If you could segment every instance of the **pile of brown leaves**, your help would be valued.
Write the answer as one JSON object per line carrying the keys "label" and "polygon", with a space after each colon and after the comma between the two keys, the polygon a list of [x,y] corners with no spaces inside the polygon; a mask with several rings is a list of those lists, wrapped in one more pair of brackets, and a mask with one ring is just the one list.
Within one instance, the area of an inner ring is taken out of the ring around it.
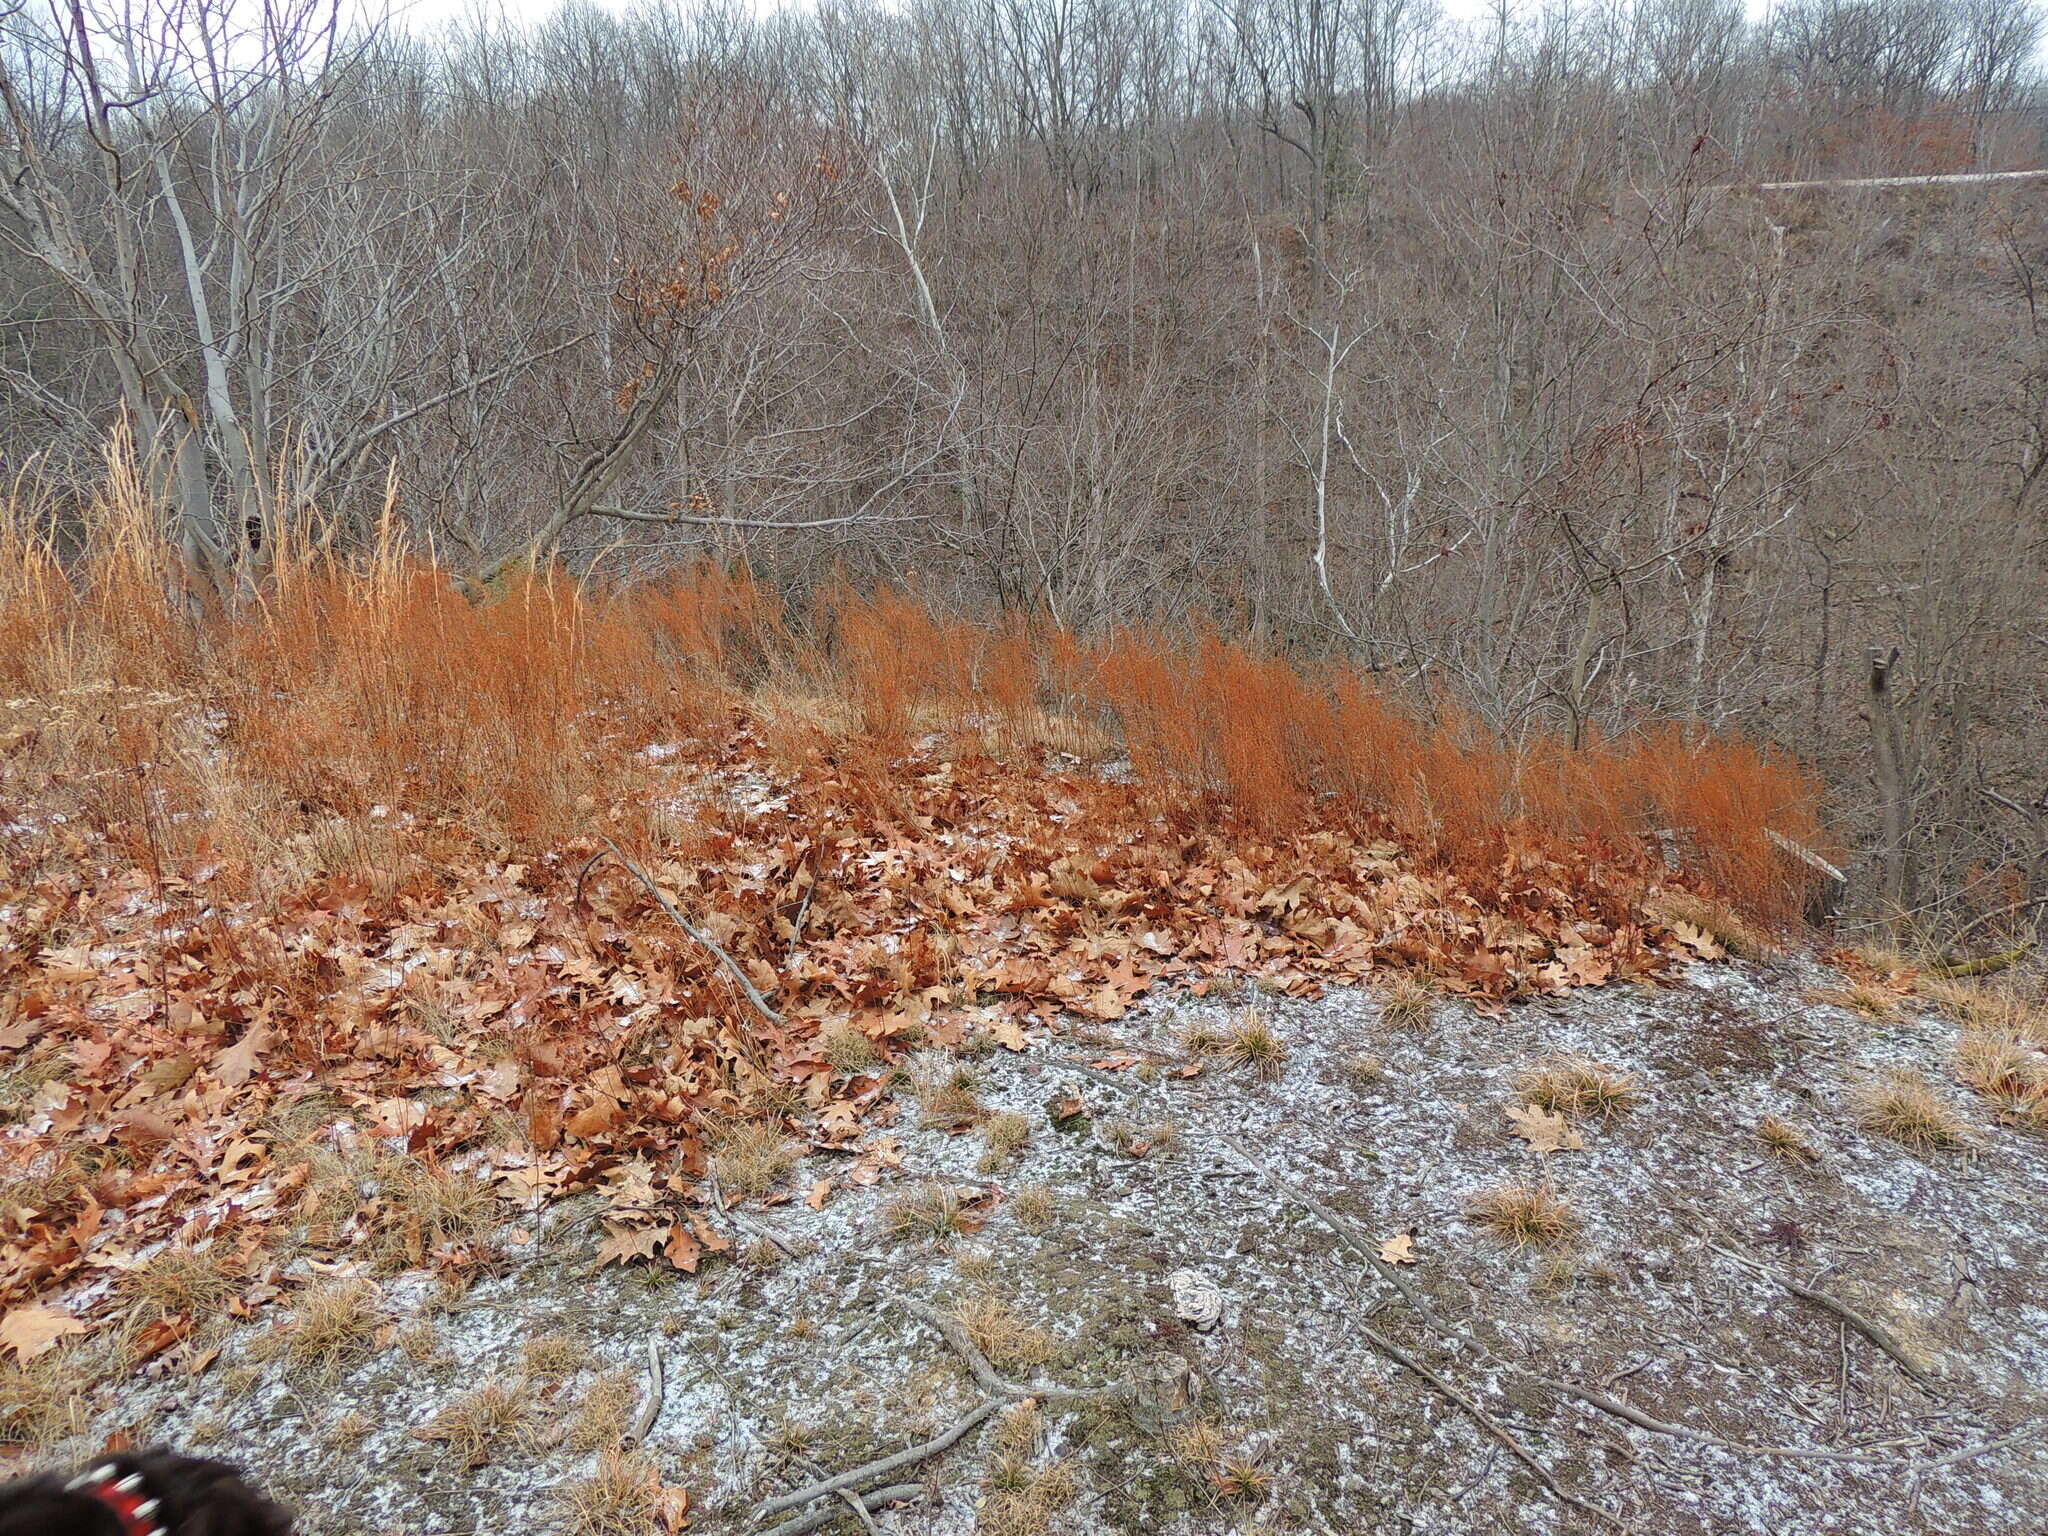
{"label": "pile of brown leaves", "polygon": [[[0,1147],[0,1348],[31,1356],[156,1246],[211,1241],[246,1257],[242,1312],[275,1295],[283,1256],[343,1257],[366,1240],[363,1214],[308,1210],[312,1146],[402,1154],[494,1184],[507,1216],[578,1190],[609,1197],[603,1256],[695,1266],[726,1243],[709,1221],[707,1128],[764,1118],[847,1162],[842,1181],[872,1181],[893,1159],[885,1068],[913,1045],[947,1047],[978,1033],[1014,1050],[1068,1016],[1113,1021],[1160,982],[1201,991],[1228,975],[1298,995],[1398,968],[1484,1007],[1657,972],[1701,946],[1642,915],[1651,861],[1638,851],[1508,836],[1487,880],[1431,867],[1384,825],[1324,825],[1273,835],[1192,791],[967,754],[956,736],[901,758],[842,763],[832,750],[780,767],[741,715],[726,738],[657,753],[621,797],[667,799],[653,821],[593,807],[590,837],[515,860],[489,857],[449,822],[414,826],[402,807],[371,810],[427,871],[398,881],[320,872],[283,897],[201,850],[178,867],[136,867],[125,840],[13,806],[14,881],[0,895],[10,942],[0,957],[0,1072],[14,1088]],[[746,971],[782,1021],[766,1019],[615,859],[589,864],[608,831],[653,826],[630,851],[676,905]],[[865,1034],[881,1067],[836,1071],[819,1045],[822,1026]],[[489,1260],[469,1245],[416,1243],[411,1258],[458,1272]]]}

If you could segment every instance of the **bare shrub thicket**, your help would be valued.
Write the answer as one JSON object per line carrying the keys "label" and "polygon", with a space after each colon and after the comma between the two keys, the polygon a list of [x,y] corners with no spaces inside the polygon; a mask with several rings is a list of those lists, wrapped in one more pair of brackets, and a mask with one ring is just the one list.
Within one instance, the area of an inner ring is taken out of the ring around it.
{"label": "bare shrub thicket", "polygon": [[[1757,737],[1818,767],[1864,909],[1972,953],[2016,941],[2048,899],[2043,507],[2048,493],[2048,346],[2037,305],[2048,262],[2043,180],[1852,186],[1846,179],[2032,166],[2043,135],[2032,68],[2042,17],[2026,0],[1795,0],[1753,26],[1737,7],[1673,0],[1461,27],[1382,0],[916,2],[787,13],[569,8],[525,31],[494,21],[433,33],[355,29],[329,0],[146,0],[119,17],[38,2],[0,16],[0,443],[22,478],[14,512],[70,562],[114,462],[175,536],[159,570],[197,605],[251,600],[292,538],[358,550],[402,526],[487,599],[539,561],[604,584],[709,557],[782,595],[791,620],[830,638],[831,593],[913,576],[924,607],[1028,613],[1082,637],[1129,624],[1216,631],[1369,671],[1453,738],[1573,756],[1650,722]],[[907,729],[917,635],[883,647],[847,631],[877,662],[862,694],[871,729]],[[1193,643],[1208,694],[1257,688],[1257,660]],[[1744,816],[1707,775],[1689,789],[1703,825]],[[1165,691],[1135,674],[1096,680],[1136,708]],[[0,622],[46,571],[0,572]],[[1140,748],[1178,751],[1166,709]],[[502,752],[572,760],[551,737]]]}

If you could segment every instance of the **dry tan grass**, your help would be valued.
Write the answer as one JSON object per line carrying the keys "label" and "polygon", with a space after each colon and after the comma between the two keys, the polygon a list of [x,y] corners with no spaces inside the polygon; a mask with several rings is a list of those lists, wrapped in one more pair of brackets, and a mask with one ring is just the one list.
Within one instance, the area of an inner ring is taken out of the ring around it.
{"label": "dry tan grass", "polygon": [[1210,1473],[1210,1482],[1219,1497],[1230,1500],[1255,1501],[1262,1499],[1271,1488],[1273,1478],[1260,1457],[1240,1454],[1225,1457]]}
{"label": "dry tan grass", "polygon": [[1775,1115],[1766,1115],[1757,1123],[1757,1139],[1776,1156],[1811,1163],[1819,1162],[1819,1153],[1800,1129]]}
{"label": "dry tan grass", "polygon": [[1229,1450],[1229,1442],[1222,1428],[1211,1420],[1199,1419],[1172,1431],[1167,1440],[1167,1452],[1181,1464],[1206,1475],[1209,1468],[1219,1465]]}
{"label": "dry tan grass", "polygon": [[898,1241],[921,1240],[939,1245],[965,1234],[967,1228],[958,1195],[950,1186],[934,1182],[890,1200],[883,1210],[884,1225],[889,1234]]}
{"label": "dry tan grass", "polygon": [[1027,1458],[1036,1451],[1044,1435],[1044,1415],[1035,1399],[1025,1399],[999,1416],[993,1426],[992,1438],[997,1454]]}
{"label": "dry tan grass", "polygon": [[589,1351],[582,1341],[564,1334],[544,1334],[528,1340],[522,1348],[522,1365],[526,1374],[538,1380],[559,1380],[574,1375],[590,1362]]}
{"label": "dry tan grass", "polygon": [[616,1449],[631,1424],[641,1389],[631,1373],[617,1370],[599,1377],[584,1396],[569,1427],[567,1441],[571,1449],[583,1453]]}
{"label": "dry tan grass", "polygon": [[439,1335],[431,1322],[423,1318],[403,1328],[398,1332],[393,1342],[407,1360],[416,1365],[424,1365],[433,1360],[439,1349]]}
{"label": "dry tan grass", "polygon": [[992,1172],[1006,1163],[1029,1142],[1032,1127],[1029,1117],[1017,1112],[1001,1112],[988,1118],[981,1127],[981,1135],[987,1149],[979,1165],[984,1172]]}
{"label": "dry tan grass", "polygon": [[1972,1030],[1959,1035],[1954,1052],[1958,1079],[1997,1105],[2005,1119],[2036,1129],[2048,1129],[2048,1055],[2041,1047],[2004,1032]]}
{"label": "dry tan grass", "polygon": [[564,1515],[559,1528],[565,1536],[648,1536],[656,1529],[661,1483],[657,1469],[640,1454],[606,1449],[590,1476],[561,1485],[557,1495]]}
{"label": "dry tan grass", "polygon": [[422,1266],[437,1252],[483,1241],[499,1222],[498,1204],[492,1186],[470,1173],[451,1169],[421,1157],[401,1155],[379,1157],[368,1169],[367,1179],[377,1190],[368,1251],[380,1271],[389,1273]]}
{"label": "dry tan grass", "polygon": [[1070,1465],[1062,1460],[1034,1470],[1021,1455],[998,1455],[985,1480],[986,1494],[978,1510],[976,1526],[977,1536],[1048,1536],[1060,1515],[1074,1500],[1078,1488]]}
{"label": "dry tan grass", "polygon": [[1408,972],[1396,972],[1379,989],[1380,1017],[1388,1027],[1403,1030],[1421,1030],[1429,1025],[1437,995],[1423,980]]}
{"label": "dry tan grass", "polygon": [[387,1323],[378,1288],[366,1279],[333,1282],[305,1293],[298,1304],[283,1346],[286,1359],[296,1367],[330,1371],[371,1358],[379,1349],[379,1336]]}
{"label": "dry tan grass", "polygon": [[950,1072],[922,1079],[913,1084],[913,1089],[920,1102],[920,1123],[926,1128],[960,1132],[979,1124],[988,1113],[975,1094],[979,1080],[971,1068],[957,1067]]}
{"label": "dry tan grass", "polygon": [[1921,1151],[1958,1149],[1969,1144],[1967,1127],[1926,1080],[1917,1073],[1902,1069],[1881,1075],[1858,1086],[1851,1097],[1857,1122],[1865,1129]]}
{"label": "dry tan grass", "polygon": [[1228,1060],[1251,1069],[1261,1081],[1274,1081],[1282,1075],[1289,1052],[1286,1045],[1275,1032],[1268,1017],[1259,1009],[1245,1009],[1235,1016],[1229,1028],[1227,1048],[1224,1053]]}
{"label": "dry tan grass", "polygon": [[1890,979],[1906,977],[1917,970],[1917,962],[1914,956],[1897,944],[1881,940],[1873,940],[1853,947],[1851,951],[1857,965],[1877,977]]}
{"label": "dry tan grass", "polygon": [[1641,1097],[1635,1077],[1576,1055],[1560,1054],[1521,1071],[1515,1079],[1515,1088],[1522,1101],[1575,1120],[1595,1113],[1608,1118],[1632,1107]]}
{"label": "dry tan grass", "polygon": [[1898,993],[1879,983],[1855,978],[1847,987],[1823,994],[1823,1000],[1870,1018],[1879,1019],[1891,1017],[1901,999]]}
{"label": "dry tan grass", "polygon": [[766,1193],[790,1174],[796,1162],[793,1150],[779,1125],[756,1122],[737,1122],[724,1127],[713,1137],[712,1160],[723,1193],[749,1199]]}
{"label": "dry tan grass", "polygon": [[1017,1191],[1010,1203],[1010,1210],[1020,1225],[1030,1232],[1041,1232],[1050,1227],[1057,1213],[1057,1208],[1051,1191],[1044,1185],[1031,1185]]}
{"label": "dry tan grass", "polygon": [[23,1365],[11,1360],[0,1364],[0,1443],[40,1448],[83,1434],[92,1419],[87,1398],[98,1372],[78,1349],[60,1348]]}
{"label": "dry tan grass", "polygon": [[882,1063],[881,1053],[873,1040],[863,1032],[849,1025],[841,1025],[821,1031],[818,1038],[820,1053],[835,1071],[851,1074],[869,1071]]}
{"label": "dry tan grass", "polygon": [[376,1427],[374,1420],[359,1412],[351,1411],[343,1413],[328,1426],[322,1438],[329,1446],[339,1449],[348,1449],[361,1443]]}
{"label": "dry tan grass", "polygon": [[1948,979],[1931,978],[1920,981],[1918,992],[1946,1016],[1967,1030],[2006,1036],[2017,1041],[2048,1047],[2048,1009],[2023,997],[2010,988]]}
{"label": "dry tan grass", "polygon": [[1049,1334],[1027,1322],[1009,1303],[990,1295],[971,1299],[958,1308],[955,1315],[970,1340],[999,1371],[1020,1371],[1043,1365],[1052,1358],[1053,1344]]}
{"label": "dry tan grass", "polygon": [[1576,1213],[1547,1186],[1527,1184],[1494,1188],[1477,1194],[1468,1207],[1470,1215],[1499,1239],[1518,1248],[1532,1245],[1555,1247],[1570,1242],[1582,1225]]}
{"label": "dry tan grass", "polygon": [[1724,903],[1697,893],[1680,890],[1664,890],[1652,897],[1646,905],[1649,914],[1663,924],[1684,923],[1701,930],[1735,958],[1755,960],[1771,954],[1775,949],[1768,936]]}
{"label": "dry tan grass", "polygon": [[1368,1054],[1360,1054],[1349,1059],[1344,1065],[1343,1072],[1347,1081],[1355,1088],[1369,1088],[1382,1082],[1386,1076],[1386,1064],[1381,1058]]}
{"label": "dry tan grass", "polygon": [[1229,1053],[1231,1041],[1229,1031],[1209,1021],[1198,1019],[1184,1027],[1179,1033],[1179,1045],[1184,1054],[1192,1058],[1203,1059],[1222,1057]]}
{"label": "dry tan grass", "polygon": [[448,1403],[418,1431],[422,1438],[447,1442],[451,1453],[466,1467],[479,1467],[515,1438],[526,1422],[533,1403],[521,1383],[491,1382]]}
{"label": "dry tan grass", "polygon": [[218,1248],[197,1249],[169,1246],[123,1277],[120,1289],[140,1314],[169,1317],[185,1314],[203,1316],[223,1304],[236,1290],[236,1281]]}

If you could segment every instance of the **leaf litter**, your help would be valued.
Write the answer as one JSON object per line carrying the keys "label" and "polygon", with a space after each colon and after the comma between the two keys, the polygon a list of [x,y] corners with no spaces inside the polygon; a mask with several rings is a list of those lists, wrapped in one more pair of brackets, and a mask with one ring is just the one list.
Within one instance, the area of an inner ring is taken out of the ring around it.
{"label": "leaf litter", "polygon": [[[1,1336],[20,1370],[116,1339],[125,1277],[171,1244],[232,1255],[226,1305],[120,1338],[81,1434],[42,1443],[52,1456],[146,1432],[243,1457],[301,1503],[313,1531],[560,1523],[564,1478],[599,1475],[601,1452],[526,1438],[476,1469],[446,1468],[415,1435],[549,1327],[586,1343],[592,1364],[565,1385],[524,1384],[557,1407],[665,1339],[679,1361],[648,1438],[666,1508],[698,1530],[738,1530],[799,1458],[831,1467],[972,1405],[957,1360],[888,1306],[898,1292],[954,1301],[989,1285],[1054,1342],[1053,1380],[1093,1386],[1179,1359],[1204,1380],[1163,1409],[1256,1441],[1261,1523],[1309,1532],[1442,1517],[1444,1489],[1520,1528],[1561,1513],[1483,1432],[1361,1337],[1366,1308],[1430,1369],[1448,1372],[1586,1498],[1662,1529],[1787,1529],[1824,1507],[1845,1531],[1895,1530],[1902,1464],[1928,1530],[2031,1530],[2044,1468],[2031,1441],[1972,1451],[2041,1417],[2040,1142],[1993,1126],[1979,1172],[1961,1175],[1859,1133],[1845,1104],[1852,1078],[1942,1061],[1947,1027],[1905,1011],[1883,1024],[1810,1000],[1818,969],[1684,968],[1701,944],[1642,915],[1643,871],[1549,846],[1513,850],[1490,885],[1412,859],[1383,833],[1216,831],[1110,779],[925,757],[907,801],[876,811],[823,763],[783,774],[753,764],[744,804],[702,793],[691,832],[641,856],[654,881],[777,1005],[773,1025],[630,878],[581,872],[597,841],[522,860],[450,865],[428,890],[388,890],[330,875],[283,901],[241,894],[202,867],[144,875],[73,827],[8,904],[43,940],[8,951],[6,1049],[23,1088],[1,1142],[16,1193],[0,1211]],[[1236,1530],[1248,1512],[1214,1475],[1176,1479],[1135,1407],[1125,1418],[1054,1416],[1036,1453],[1080,1467],[1071,1529]],[[1792,1220],[1806,1237],[1801,1271],[1940,1365],[1953,1396],[1923,1402],[1870,1357],[1840,1374],[1838,1322],[1715,1247]],[[991,1182],[977,1143],[904,1116],[896,1085],[918,1053],[973,1062],[978,1103],[1040,1127]],[[1512,1101],[1513,1074],[1555,1050],[1618,1063],[1644,1080],[1650,1111],[1581,1135],[1560,1116]],[[1586,1218],[1569,1259],[1547,1261],[1475,1241],[1472,1194],[1525,1173],[1533,1155]],[[400,1258],[310,1407],[276,1336],[334,1279],[375,1273],[380,1242]],[[489,1189],[492,1214],[469,1229],[338,1197],[332,1170],[397,1158]],[[1283,1181],[1320,1192],[1453,1323],[1454,1337],[1426,1335],[1310,1212],[1215,1149],[1245,1138]],[[761,1198],[719,1188],[710,1129],[739,1117],[779,1123],[795,1153]],[[1280,1047],[1268,1073],[1214,1072],[1182,1052],[1190,1021],[1226,1039],[1248,978]],[[873,1517],[900,1532],[974,1529],[979,1450],[967,1444],[914,1508]],[[1366,982],[1388,972],[1428,974],[1441,1001],[1425,1033],[1383,1028]],[[887,1246],[888,1201],[927,1188],[965,1215],[925,1244]],[[1532,1384],[1559,1379],[1619,1392],[1707,1440],[1653,1433]],[[1178,1331],[1166,1280],[1179,1267],[1215,1277],[1221,1325]],[[1730,1064],[1707,1047],[1731,1017],[1787,1018],[1761,1062]],[[1814,1164],[1754,1155],[1764,1114],[1812,1127]],[[347,1454],[310,1451],[323,1415],[377,1425]],[[824,1057],[827,1030],[856,1031],[874,1060],[842,1071]],[[1387,1068],[1366,1085],[1347,1069],[1368,1037]],[[1745,1455],[1742,1438],[1814,1455]]]}

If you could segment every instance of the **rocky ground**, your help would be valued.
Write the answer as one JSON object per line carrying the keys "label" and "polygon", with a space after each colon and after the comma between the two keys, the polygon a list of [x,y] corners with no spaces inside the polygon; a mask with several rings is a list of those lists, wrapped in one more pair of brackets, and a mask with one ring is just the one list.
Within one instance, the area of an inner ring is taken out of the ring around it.
{"label": "rocky ground", "polygon": [[[1697,966],[1669,987],[1614,986],[1490,1016],[1445,1000],[1392,1017],[1383,993],[1335,989],[1318,999],[1154,993],[1122,1020],[1004,1050],[988,1037],[914,1060],[915,1104],[850,1151],[765,1147],[741,1183],[772,1186],[724,1214],[732,1249],[686,1276],[664,1267],[593,1267],[594,1201],[572,1201],[498,1233],[500,1273],[460,1290],[338,1266],[289,1311],[211,1323],[205,1338],[81,1404],[35,1459],[62,1464],[120,1435],[187,1445],[243,1463],[319,1533],[882,1531],[892,1533],[1548,1532],[2017,1533],[2048,1529],[2048,1143],[1955,1079],[1956,1025],[1913,1000],[1857,997],[1823,966],[1780,960]],[[1917,1133],[1883,1112],[1901,1070],[1929,1083],[1940,1128]],[[893,1489],[891,1501],[797,1495],[859,1467],[854,1494]],[[1199,1324],[1204,1280],[1221,1296],[1220,1320]]]}

